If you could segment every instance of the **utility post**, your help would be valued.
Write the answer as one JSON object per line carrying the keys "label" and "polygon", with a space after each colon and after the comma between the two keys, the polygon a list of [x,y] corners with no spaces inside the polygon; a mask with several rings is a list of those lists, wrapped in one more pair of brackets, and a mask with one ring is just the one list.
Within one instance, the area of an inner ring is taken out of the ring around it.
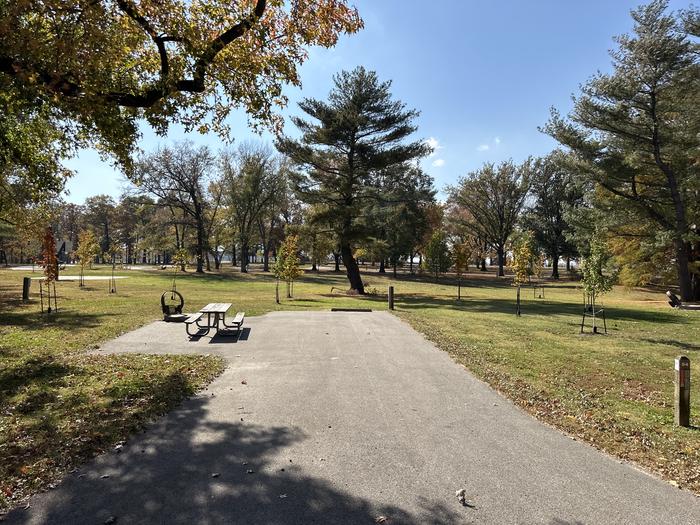
{"label": "utility post", "polygon": [[684,356],[679,356],[675,361],[675,377],[674,400],[674,423],[679,426],[690,427],[690,361],[688,357]]}

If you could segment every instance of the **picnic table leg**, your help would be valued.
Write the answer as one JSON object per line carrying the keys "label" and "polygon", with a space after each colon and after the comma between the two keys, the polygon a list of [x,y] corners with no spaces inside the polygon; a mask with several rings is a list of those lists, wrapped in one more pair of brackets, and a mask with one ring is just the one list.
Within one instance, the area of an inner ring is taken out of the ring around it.
{"label": "picnic table leg", "polygon": [[198,319],[196,322],[198,328],[202,330],[206,329],[208,334],[209,327],[209,323],[207,319],[207,324],[206,326],[202,326],[199,321]]}
{"label": "picnic table leg", "polygon": [[201,336],[207,335],[209,332],[209,327],[201,327],[198,322],[194,323],[196,324],[198,329],[196,333],[192,334],[189,329],[190,328],[190,324],[186,324],[186,332],[190,337]]}

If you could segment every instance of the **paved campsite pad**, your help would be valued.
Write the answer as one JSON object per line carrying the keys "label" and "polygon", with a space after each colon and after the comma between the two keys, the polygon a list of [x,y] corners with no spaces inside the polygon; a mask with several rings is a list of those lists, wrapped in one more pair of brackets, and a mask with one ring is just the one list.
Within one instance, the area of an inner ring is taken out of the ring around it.
{"label": "paved campsite pad", "polygon": [[[386,523],[444,524],[471,523],[676,523],[700,523],[700,498],[619,462],[536,421],[491,390],[397,318],[387,313],[280,312],[246,320],[242,339],[207,337],[188,342],[183,325],[155,322],[106,344],[99,352],[210,353],[225,356],[231,365],[206,391],[188,401],[115,452],[104,455],[72,475],[56,489],[32,498],[31,506],[9,515],[9,523],[103,523],[115,518],[117,523],[239,523],[243,524],[372,523],[386,516]],[[454,493],[464,487],[470,508],[461,506]]]}

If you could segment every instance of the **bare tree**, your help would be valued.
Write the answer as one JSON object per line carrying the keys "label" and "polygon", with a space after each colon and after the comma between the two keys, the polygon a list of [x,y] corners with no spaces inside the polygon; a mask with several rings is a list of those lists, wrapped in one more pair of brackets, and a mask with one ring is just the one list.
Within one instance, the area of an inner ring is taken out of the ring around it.
{"label": "bare tree", "polygon": [[159,199],[161,205],[166,206],[173,210],[179,210],[194,226],[196,234],[195,250],[196,260],[196,271],[201,274],[204,270],[204,262],[209,248],[208,229],[208,217],[211,206],[218,206],[218,202],[209,196],[209,183],[216,166],[215,157],[206,146],[195,147],[190,141],[177,143],[171,147],[163,147],[140,159],[137,165],[138,180],[137,184],[141,192],[152,195]]}
{"label": "bare tree", "polygon": [[516,225],[528,194],[531,166],[529,158],[524,164],[516,165],[511,161],[502,162],[498,165],[486,164],[477,171],[470,173],[459,181],[458,185],[450,190],[452,198],[457,204],[464,207],[475,220],[463,223],[471,229],[473,234],[486,240],[498,255],[498,276],[504,276],[505,250],[506,244]]}
{"label": "bare tree", "polygon": [[[261,221],[267,221],[272,215],[280,216],[282,207],[281,199],[286,195],[286,166],[280,158],[274,155],[270,148],[261,144],[248,142],[241,145],[236,152],[224,155],[222,159],[224,178],[224,200],[235,228],[240,246],[240,270],[246,273],[251,244],[256,239],[255,235],[267,232],[268,228],[261,228]],[[266,246],[269,239],[269,232],[262,240]]]}

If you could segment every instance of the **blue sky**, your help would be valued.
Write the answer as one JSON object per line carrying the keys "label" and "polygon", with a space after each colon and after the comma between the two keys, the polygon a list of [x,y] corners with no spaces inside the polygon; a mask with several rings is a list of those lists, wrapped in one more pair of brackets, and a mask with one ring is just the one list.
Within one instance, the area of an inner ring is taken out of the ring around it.
{"label": "blue sky", "polygon": [[[290,103],[283,115],[298,114],[297,101],[304,97],[325,98],[331,86],[333,73],[361,65],[376,71],[382,80],[392,80],[394,96],[420,111],[417,136],[432,142],[437,148],[433,156],[423,161],[424,169],[433,176],[438,189],[455,182],[459,177],[483,164],[512,158],[519,161],[530,155],[544,155],[556,144],[536,129],[547,121],[551,105],[566,113],[571,106],[571,96],[583,82],[598,70],[610,69],[608,50],[614,47],[613,36],[630,31],[632,24],[629,11],[641,2],[625,0],[436,0],[359,0],[355,2],[365,22],[365,30],[344,38],[331,50],[312,49],[308,60],[300,69],[303,88],[286,88]],[[89,196],[104,193],[117,197],[125,184],[122,175],[93,152],[86,150],[66,164],[77,173],[68,183],[67,201],[81,203]],[[145,125],[141,149],[148,152],[158,145],[187,137],[197,143],[206,143],[217,151],[223,144],[217,135],[184,134],[181,128],[172,127],[167,137],[157,137]],[[271,135],[257,136],[247,129],[245,116],[236,113],[231,120],[235,141],[256,139],[271,142]],[[671,9],[686,8],[690,2],[671,1]],[[293,125],[288,123],[285,130],[293,134]]]}

